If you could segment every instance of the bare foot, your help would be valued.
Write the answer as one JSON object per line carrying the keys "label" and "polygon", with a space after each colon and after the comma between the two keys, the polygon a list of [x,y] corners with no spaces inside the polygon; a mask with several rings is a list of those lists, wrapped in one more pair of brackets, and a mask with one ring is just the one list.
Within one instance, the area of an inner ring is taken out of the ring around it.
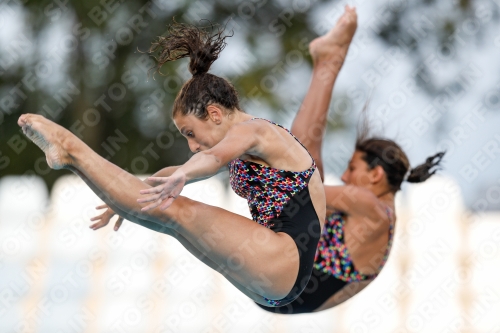
{"label": "bare foot", "polygon": [[338,66],[339,71],[347,54],[348,49],[357,27],[357,16],[355,7],[350,7],[346,5],[344,14],[340,18],[333,29],[323,36],[317,38],[312,41],[309,46],[309,50],[313,60],[314,64],[327,63],[329,66],[334,65]]}
{"label": "bare foot", "polygon": [[73,136],[73,134],[64,128],[40,115],[32,114],[22,114],[18,121],[18,125],[22,127],[23,133],[40,148],[44,151],[48,165],[53,169],[60,169],[68,167],[72,164],[72,159],[67,150],[69,144]]}

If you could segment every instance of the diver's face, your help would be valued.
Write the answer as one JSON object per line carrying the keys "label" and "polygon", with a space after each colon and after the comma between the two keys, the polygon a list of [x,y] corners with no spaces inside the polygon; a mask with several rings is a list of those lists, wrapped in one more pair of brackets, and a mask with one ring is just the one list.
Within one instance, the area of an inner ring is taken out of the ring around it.
{"label": "diver's face", "polygon": [[364,153],[359,151],[355,151],[350,160],[348,166],[341,179],[346,185],[353,185],[365,187],[369,187],[371,184],[371,171],[367,163],[362,159]]}
{"label": "diver's face", "polygon": [[185,116],[181,115],[174,117],[174,123],[182,135],[187,139],[190,150],[194,153],[210,149],[217,144],[220,140],[217,126],[210,118],[206,120],[202,120],[191,114]]}

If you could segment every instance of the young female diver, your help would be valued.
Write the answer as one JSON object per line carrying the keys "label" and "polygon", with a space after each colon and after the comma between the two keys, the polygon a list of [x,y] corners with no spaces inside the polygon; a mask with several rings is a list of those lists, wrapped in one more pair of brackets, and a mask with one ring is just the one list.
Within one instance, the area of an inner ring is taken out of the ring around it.
{"label": "young female diver", "polygon": [[[166,62],[190,56],[189,70],[194,75],[182,88],[176,97],[173,108],[173,119],[180,132],[187,138],[190,149],[196,154],[181,166],[163,169],[144,182],[101,157],[69,131],[39,115],[23,114],[17,122],[27,136],[45,152],[49,166],[54,169],[68,169],[80,176],[107,205],[120,216],[151,229],[175,236],[187,249],[206,264],[220,272],[241,291],[257,303],[269,306],[284,305],[294,300],[302,291],[299,282],[309,278],[325,214],[325,197],[320,175],[308,151],[286,130],[266,120],[255,118],[240,109],[236,92],[232,85],[224,79],[208,73],[209,68],[226,44],[221,30],[213,35],[196,27],[177,23],[171,26],[168,36],[160,38],[152,47],[152,51],[159,50],[158,67]],[[247,199],[254,221],[225,210],[188,199],[178,195],[187,182],[212,176],[227,164],[229,168],[231,185],[236,192]]]}
{"label": "young female diver", "polygon": [[[355,145],[355,150],[341,179],[345,186],[325,186],[327,217],[316,254],[313,273],[308,281],[301,281],[307,285],[302,294],[292,302],[281,307],[272,308],[260,305],[264,309],[272,312],[286,314],[306,313],[328,309],[348,299],[368,285],[377,275],[385,264],[391,247],[396,219],[394,211],[394,197],[403,181],[414,182],[423,182],[435,172],[430,170],[442,160],[443,152],[427,158],[426,163],[410,170],[408,159],[402,149],[392,140],[368,136],[368,128],[366,118]],[[314,61],[313,78],[309,90],[299,111],[294,120],[292,131],[307,147],[316,161],[319,171],[323,177],[323,166],[321,158],[321,148],[331,96],[335,80],[344,60],[357,25],[357,16],[354,8],[346,7],[346,11],[332,31],[326,35],[315,40],[310,45],[310,52]]]}

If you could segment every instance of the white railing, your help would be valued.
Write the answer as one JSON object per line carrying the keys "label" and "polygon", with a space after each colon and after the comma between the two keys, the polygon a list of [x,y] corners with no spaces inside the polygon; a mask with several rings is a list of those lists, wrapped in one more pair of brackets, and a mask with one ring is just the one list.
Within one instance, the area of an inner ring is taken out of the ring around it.
{"label": "white railing", "polygon": [[[435,177],[423,184],[413,185],[397,197],[397,222],[394,246],[386,266],[377,279],[358,295],[333,309],[318,313],[292,316],[272,315],[257,307],[221,276],[194,258],[174,239],[128,222],[117,232],[112,231],[112,226],[96,231],[89,230],[90,218],[96,214],[94,207],[101,202],[77,176],[63,176],[55,185],[49,202],[44,182],[38,178],[4,177],[0,181],[0,332],[259,332],[500,332],[500,285],[498,281],[500,270],[500,213],[470,215],[463,207],[457,185],[449,179]],[[182,194],[194,199],[249,216],[246,204],[216,178],[187,186]]]}

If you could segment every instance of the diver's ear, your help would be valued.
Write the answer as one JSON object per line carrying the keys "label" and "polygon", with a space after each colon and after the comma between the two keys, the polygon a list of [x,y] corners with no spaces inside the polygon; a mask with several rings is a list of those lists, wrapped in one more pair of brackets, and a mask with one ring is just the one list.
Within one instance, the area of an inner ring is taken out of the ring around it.
{"label": "diver's ear", "polygon": [[382,166],[378,165],[376,166],[370,170],[370,174],[371,182],[373,183],[377,183],[383,180],[385,176],[385,172]]}
{"label": "diver's ear", "polygon": [[208,118],[218,125],[222,122],[222,117],[223,119],[224,114],[223,110],[219,107],[217,105],[211,104],[206,107],[208,115]]}

